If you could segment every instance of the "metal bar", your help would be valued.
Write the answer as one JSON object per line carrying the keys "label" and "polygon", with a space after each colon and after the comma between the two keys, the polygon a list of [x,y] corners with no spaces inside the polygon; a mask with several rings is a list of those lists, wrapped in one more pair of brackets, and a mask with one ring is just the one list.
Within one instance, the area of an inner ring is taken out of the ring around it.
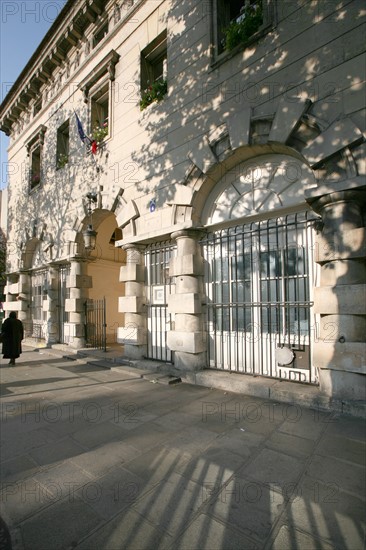
{"label": "metal bar", "polygon": [[[311,213],[305,212],[221,230],[208,235],[201,241],[207,262],[205,268],[205,283],[207,302],[207,323],[209,335],[209,344],[207,353],[209,365],[218,368],[269,376],[278,377],[274,353],[275,346],[286,345],[303,349],[305,344],[312,347],[310,328],[310,311],[313,304],[309,295],[311,231],[309,227]],[[246,257],[250,258],[250,276],[247,280]],[[306,368],[311,372],[311,364],[308,358],[307,365],[301,364],[301,369]],[[256,259],[254,252],[257,247],[258,254]],[[249,284],[250,297],[247,288]]]}

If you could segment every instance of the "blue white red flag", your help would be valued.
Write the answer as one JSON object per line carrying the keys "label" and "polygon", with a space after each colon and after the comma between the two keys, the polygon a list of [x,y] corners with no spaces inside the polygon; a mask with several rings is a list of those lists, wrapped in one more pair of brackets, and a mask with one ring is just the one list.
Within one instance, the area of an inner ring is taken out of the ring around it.
{"label": "blue white red flag", "polygon": [[86,135],[84,131],[80,120],[78,116],[75,111],[75,115],[77,124],[78,131],[81,141],[85,144],[90,145],[92,140]]}

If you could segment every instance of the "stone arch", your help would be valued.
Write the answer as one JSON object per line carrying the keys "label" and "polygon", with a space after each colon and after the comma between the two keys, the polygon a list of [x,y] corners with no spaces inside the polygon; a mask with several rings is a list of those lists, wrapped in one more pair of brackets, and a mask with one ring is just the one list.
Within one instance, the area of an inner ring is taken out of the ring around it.
{"label": "stone arch", "polygon": [[295,207],[302,204],[306,207],[304,191],[317,186],[313,173],[307,165],[290,155],[269,153],[239,163],[225,173],[208,194],[201,212],[201,221],[203,225],[211,225],[234,219],[258,215],[266,211],[275,211],[279,209]]}
{"label": "stone arch", "polygon": [[[106,309],[106,341],[108,345],[116,343],[117,331],[124,321],[124,316],[119,310],[119,297],[124,294],[124,286],[120,281],[119,275],[121,266],[125,264],[126,251],[114,246],[115,231],[119,228],[115,210],[105,208],[106,204],[98,200],[90,218],[86,204],[80,205],[72,229],[68,234],[70,245],[74,246],[76,263],[80,263],[81,258],[83,264],[81,269],[83,277],[79,279],[82,286],[78,287],[76,278],[75,283],[76,292],[81,296],[83,301],[88,300],[99,300],[105,297]],[[96,249],[89,251],[84,250],[83,232],[90,223],[97,233],[96,238]]]}
{"label": "stone arch", "polygon": [[[123,196],[123,189],[120,188],[113,193],[106,194],[102,193],[98,194],[96,206],[92,215],[92,225],[96,231],[99,227],[111,214],[115,217],[118,228],[122,228],[129,224],[133,223],[135,218],[139,216],[137,208],[134,201],[126,202]],[[90,217],[88,213],[88,206],[87,199],[84,198],[79,206],[71,229],[65,232],[64,236],[69,246],[78,245],[82,245],[82,232],[90,222]]]}
{"label": "stone arch", "polygon": [[[52,259],[52,251],[54,244],[52,235],[46,231],[48,226],[36,219],[34,219],[32,223],[24,229],[24,232],[20,242],[21,256],[20,260],[22,269],[29,269],[33,267],[39,267],[43,264],[45,264]],[[37,262],[37,266],[34,266],[35,256],[38,252],[39,258]]]}
{"label": "stone arch", "polygon": [[[204,136],[199,144],[188,154],[191,164],[186,176],[185,185],[192,190],[192,201],[186,208],[192,207],[192,220],[195,225],[203,225],[209,219],[207,201],[216,185],[223,181],[228,174],[243,163],[255,158],[258,163],[263,155],[286,155],[301,163],[307,174],[307,182],[311,181],[316,189],[319,181],[341,181],[358,175],[358,161],[361,157],[359,151],[365,146],[363,134],[350,118],[344,118],[329,124],[311,114],[312,101],[299,98],[282,98],[274,114],[265,116],[254,116],[251,108],[244,109],[232,116],[210,133]],[[271,188],[272,195],[276,192]]]}

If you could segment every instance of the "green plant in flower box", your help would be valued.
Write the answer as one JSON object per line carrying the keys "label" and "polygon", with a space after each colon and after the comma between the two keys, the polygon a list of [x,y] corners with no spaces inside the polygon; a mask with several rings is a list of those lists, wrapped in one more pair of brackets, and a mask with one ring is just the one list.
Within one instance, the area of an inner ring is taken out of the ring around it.
{"label": "green plant in flower box", "polygon": [[147,89],[143,91],[141,95],[140,106],[141,111],[154,102],[160,102],[164,97],[167,93],[168,89],[166,80],[158,80],[149,85]]}
{"label": "green plant in flower box", "polygon": [[108,123],[106,120],[104,123],[100,125],[96,125],[93,130],[91,138],[98,143],[101,143],[105,138],[108,134]]}
{"label": "green plant in flower box", "polygon": [[224,31],[224,46],[226,50],[231,51],[238,45],[247,43],[251,36],[253,36],[259,29],[263,23],[263,14],[262,5],[259,1],[255,4],[244,5],[241,11],[241,15],[236,20],[231,22],[228,27]]}
{"label": "green plant in flower box", "polygon": [[57,159],[57,169],[60,169],[64,167],[68,162],[68,155],[66,154],[60,154]]}

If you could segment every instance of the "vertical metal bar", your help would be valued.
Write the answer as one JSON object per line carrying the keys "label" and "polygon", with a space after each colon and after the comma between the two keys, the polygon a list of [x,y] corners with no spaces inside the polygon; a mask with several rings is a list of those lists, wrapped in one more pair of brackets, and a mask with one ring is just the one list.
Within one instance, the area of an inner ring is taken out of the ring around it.
{"label": "vertical metal bar", "polygon": [[[251,332],[250,336],[251,352],[251,370],[253,377],[256,373],[255,372],[256,363],[255,358],[255,351],[256,327],[254,326],[256,322],[256,313],[254,307],[254,299],[256,295],[255,283],[253,282],[258,275],[259,253],[259,248],[256,255],[257,257],[253,259],[253,246],[254,248],[260,237],[256,234],[254,237],[254,233],[253,222],[250,225],[250,240],[251,238],[250,255],[251,281],[250,280],[251,292],[251,304],[250,308],[251,316]],[[253,265],[256,261],[257,265]]]}
{"label": "vertical metal bar", "polygon": [[103,325],[104,329],[104,335],[103,333],[104,340],[103,345],[104,343],[104,350],[106,353],[106,326],[107,328],[106,319],[106,299],[104,296],[103,301],[103,305],[104,317],[103,321],[104,321]]}

